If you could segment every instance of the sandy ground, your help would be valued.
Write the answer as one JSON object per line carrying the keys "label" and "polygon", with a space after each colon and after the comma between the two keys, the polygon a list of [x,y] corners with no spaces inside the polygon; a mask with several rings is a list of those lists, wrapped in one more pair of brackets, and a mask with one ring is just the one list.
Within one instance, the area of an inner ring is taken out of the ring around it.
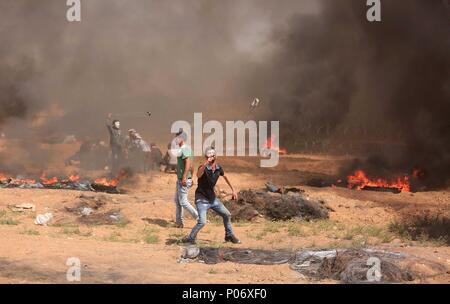
{"label": "sandy ground", "polygon": [[[173,198],[176,179],[174,175],[157,172],[149,176],[138,176],[123,187],[128,191],[121,195],[63,190],[0,189],[0,241],[0,283],[66,283],[67,258],[78,257],[82,264],[81,283],[315,283],[302,277],[286,265],[264,266],[227,263],[208,265],[197,263],[177,263],[183,247],[172,243],[188,233],[195,223],[187,214],[185,229],[174,228],[175,210]],[[198,242],[202,246],[298,250],[309,248],[326,248],[359,247],[382,248],[397,252],[403,252],[415,258],[417,262],[410,266],[421,275],[412,283],[450,283],[450,247],[445,240],[424,236],[414,240],[391,229],[393,224],[415,214],[433,214],[450,218],[450,190],[398,194],[367,191],[358,191],[335,187],[317,188],[304,186],[305,181],[314,176],[335,174],[339,163],[346,159],[323,156],[296,155],[283,157],[278,168],[260,169],[256,158],[234,158],[222,159],[222,163],[228,176],[237,189],[263,188],[265,182],[269,180],[279,185],[301,186],[311,197],[323,199],[334,211],[330,213],[330,219],[308,223],[295,221],[273,222],[260,218],[255,221],[235,223],[234,228],[243,245],[230,245],[223,242],[223,225],[213,217],[200,233]],[[88,226],[77,223],[73,215],[66,211],[63,207],[74,206],[80,199],[81,194],[87,199],[97,199],[105,203],[101,210],[121,209],[130,224]],[[36,214],[51,212],[56,216],[50,226],[36,226],[33,221]],[[21,203],[32,203],[37,207],[35,212],[17,213],[10,211],[6,206]],[[217,188],[228,189],[222,180]],[[321,283],[334,283],[330,280]],[[193,199],[193,188],[190,195]]]}

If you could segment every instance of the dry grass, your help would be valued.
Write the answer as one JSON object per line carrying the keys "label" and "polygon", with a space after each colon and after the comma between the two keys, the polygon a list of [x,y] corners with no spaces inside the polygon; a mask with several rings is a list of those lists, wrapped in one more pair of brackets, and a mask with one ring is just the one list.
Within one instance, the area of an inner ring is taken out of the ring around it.
{"label": "dry grass", "polygon": [[13,215],[4,210],[1,210],[0,213],[0,225],[17,225],[21,223],[17,220],[13,218]]}
{"label": "dry grass", "polygon": [[406,222],[399,222],[395,221],[390,223],[388,227],[389,231],[396,234],[402,238],[411,242],[414,241],[424,246],[430,245],[437,246],[448,246],[450,243],[450,238],[449,234],[450,228],[450,221],[444,218],[424,216],[422,217],[417,217],[410,221]]}
{"label": "dry grass", "polygon": [[23,231],[22,230],[21,234],[35,236],[40,235],[40,232],[36,230],[32,229],[27,229]]}
{"label": "dry grass", "polygon": [[143,231],[143,241],[148,244],[156,244],[160,242],[160,239],[158,235],[157,234],[159,231],[160,230],[156,228],[146,227]]}

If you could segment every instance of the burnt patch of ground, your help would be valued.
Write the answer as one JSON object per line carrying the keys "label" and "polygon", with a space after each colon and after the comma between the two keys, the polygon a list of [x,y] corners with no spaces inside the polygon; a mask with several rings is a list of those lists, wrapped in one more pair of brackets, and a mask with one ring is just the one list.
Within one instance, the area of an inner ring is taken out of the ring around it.
{"label": "burnt patch of ground", "polygon": [[120,209],[116,209],[101,213],[97,213],[90,215],[83,215],[78,219],[80,223],[88,225],[114,225],[121,224],[125,225],[130,222],[129,221],[123,214]]}
{"label": "burnt patch of ground", "polygon": [[64,207],[65,211],[66,211],[77,216],[77,221],[82,224],[89,225],[125,225],[129,223],[129,220],[122,213],[121,209],[114,209],[106,211],[102,210],[107,206],[107,197],[102,195],[98,196],[92,196],[80,195],[78,198],[79,200],[73,204]]}
{"label": "burnt patch of ground", "polygon": [[87,196],[83,194],[78,197],[79,201],[69,206],[65,205],[65,210],[72,213],[82,213],[85,208],[88,208],[93,210],[97,210],[101,208],[106,205],[107,199],[106,197],[102,195],[96,196]]}
{"label": "burnt patch of ground", "polygon": [[316,219],[328,219],[330,209],[324,201],[312,199],[302,192],[289,192],[285,194],[273,193],[263,190],[243,190],[238,193],[239,198],[237,202],[231,201],[225,202],[225,206],[230,210],[233,219],[240,221],[248,221],[254,219],[255,217],[262,216],[272,220],[288,220],[294,218],[307,220]]}

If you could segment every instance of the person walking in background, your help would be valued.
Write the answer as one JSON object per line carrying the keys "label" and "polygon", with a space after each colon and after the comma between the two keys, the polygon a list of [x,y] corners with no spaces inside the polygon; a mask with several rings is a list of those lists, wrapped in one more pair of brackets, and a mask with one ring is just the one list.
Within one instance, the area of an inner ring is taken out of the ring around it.
{"label": "person walking in background", "polygon": [[151,170],[159,171],[160,169],[160,167],[163,162],[163,158],[161,150],[157,147],[156,143],[151,143],[150,145],[151,153],[150,162],[150,166]]}
{"label": "person walking in background", "polygon": [[128,129],[129,135],[126,141],[126,151],[128,163],[129,167],[136,172],[141,173],[147,173],[150,166],[151,148],[145,140],[143,140],[139,133],[134,129]]}
{"label": "person walking in background", "polygon": [[177,154],[176,149],[172,149],[172,145],[170,142],[167,147],[167,151],[164,157],[164,160],[163,160],[165,167],[164,172],[176,171],[177,161]]}
{"label": "person walking in background", "polygon": [[194,219],[198,220],[198,214],[196,209],[189,203],[188,196],[188,192],[192,185],[192,172],[193,154],[191,149],[186,143],[187,139],[187,135],[182,129],[177,133],[176,142],[179,147],[176,170],[177,174],[176,191],[175,197],[176,211],[176,228],[184,228],[183,217],[183,209],[185,209],[191,214]]}

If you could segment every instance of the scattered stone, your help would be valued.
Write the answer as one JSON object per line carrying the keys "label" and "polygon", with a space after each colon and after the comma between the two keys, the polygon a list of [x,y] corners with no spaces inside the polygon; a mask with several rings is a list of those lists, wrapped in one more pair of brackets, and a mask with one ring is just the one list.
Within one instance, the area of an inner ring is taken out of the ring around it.
{"label": "scattered stone", "polygon": [[88,207],[84,207],[81,211],[81,214],[85,216],[89,216],[91,213],[92,215],[93,209]]}
{"label": "scattered stone", "polygon": [[31,211],[35,211],[35,205],[30,203],[21,203],[23,204],[9,205],[8,208],[14,212],[22,212]]}

